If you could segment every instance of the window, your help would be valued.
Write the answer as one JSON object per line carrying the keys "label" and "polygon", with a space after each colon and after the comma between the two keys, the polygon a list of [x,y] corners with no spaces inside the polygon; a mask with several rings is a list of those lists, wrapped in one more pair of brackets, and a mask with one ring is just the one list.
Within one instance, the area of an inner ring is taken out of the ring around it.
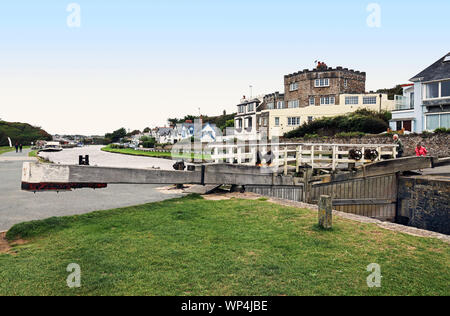
{"label": "window", "polygon": [[245,106],[238,106],[238,112],[241,113],[245,113]]}
{"label": "window", "polygon": [[445,114],[427,115],[426,118],[426,129],[430,131],[434,131],[438,128],[450,128],[450,112]]}
{"label": "window", "polygon": [[348,97],[345,97],[345,104],[348,105],[355,105],[359,104],[359,97],[357,96],[352,96]]}
{"label": "window", "polygon": [[277,109],[283,109],[284,107],[284,101],[278,101],[277,104]]}
{"label": "window", "polygon": [[258,123],[261,127],[262,123],[262,118],[260,115],[258,118]]}
{"label": "window", "polygon": [[441,83],[441,97],[449,97],[450,95],[450,81],[445,81]]}
{"label": "window", "polygon": [[263,117],[263,126],[267,126],[268,124],[267,125],[268,121],[266,116],[264,119]]}
{"label": "window", "polygon": [[290,91],[294,91],[298,90],[299,86],[299,83],[297,82],[295,83],[290,84]]}
{"label": "window", "polygon": [[328,87],[329,85],[329,79],[327,78],[323,79],[316,79],[315,82],[315,87]]}
{"label": "window", "polygon": [[288,108],[299,108],[299,100],[294,100],[292,101],[288,101]]}
{"label": "window", "polygon": [[309,100],[309,104],[310,106],[314,106],[315,104],[315,98],[314,97],[310,97]]}
{"label": "window", "polygon": [[251,129],[252,127],[252,118],[250,117],[248,118],[246,118],[245,121],[245,128],[247,129]]}
{"label": "window", "polygon": [[250,112],[254,111],[254,107],[255,103],[251,103],[249,104],[248,105],[248,112]]}
{"label": "window", "polygon": [[308,116],[308,123],[313,122],[314,118],[313,116]]}
{"label": "window", "polygon": [[300,117],[288,117],[288,126],[299,126],[300,124]]}
{"label": "window", "polygon": [[425,85],[426,93],[426,98],[428,99],[435,98],[439,98],[439,83],[437,82],[435,83],[430,83]]}
{"label": "window", "polygon": [[377,104],[377,97],[375,96],[370,96],[366,97],[363,97],[363,104],[369,105],[370,104]]}
{"label": "window", "polygon": [[414,97],[415,99],[415,95],[416,94],[412,93],[410,95],[410,108],[413,109],[414,107],[415,102]]}
{"label": "window", "polygon": [[333,96],[328,96],[326,97],[321,97],[320,100],[320,104],[323,105],[331,105],[335,104],[335,97]]}
{"label": "window", "polygon": [[274,109],[274,102],[271,102],[267,104],[268,109]]}
{"label": "window", "polygon": [[348,86],[348,79],[344,79],[344,87],[347,88]]}
{"label": "window", "polygon": [[280,118],[279,117],[275,117],[275,126],[279,126],[280,124]]}
{"label": "window", "polygon": [[237,121],[236,119],[236,128],[242,129],[242,119],[238,119]]}

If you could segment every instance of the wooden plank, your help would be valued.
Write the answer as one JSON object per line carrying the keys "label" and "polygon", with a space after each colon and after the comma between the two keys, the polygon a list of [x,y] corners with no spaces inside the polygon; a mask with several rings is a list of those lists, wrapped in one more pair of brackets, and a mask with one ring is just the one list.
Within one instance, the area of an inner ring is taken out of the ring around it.
{"label": "wooden plank", "polygon": [[333,200],[333,205],[339,206],[350,205],[381,205],[392,204],[396,203],[396,200],[384,199],[368,198],[370,199],[337,199]]}

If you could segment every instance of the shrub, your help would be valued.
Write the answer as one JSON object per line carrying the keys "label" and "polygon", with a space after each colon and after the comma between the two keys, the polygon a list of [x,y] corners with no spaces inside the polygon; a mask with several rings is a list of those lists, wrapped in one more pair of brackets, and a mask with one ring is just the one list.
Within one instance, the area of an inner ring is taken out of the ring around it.
{"label": "shrub", "polygon": [[434,133],[439,134],[450,134],[450,128],[446,128],[442,127],[443,128],[439,128],[434,131]]}
{"label": "shrub", "polygon": [[379,113],[367,110],[368,109],[362,109],[348,115],[343,115],[332,117],[327,117],[304,124],[295,130],[285,134],[286,138],[304,137],[308,134],[317,134],[320,136],[333,136],[339,133],[357,132],[362,133],[378,134],[386,131],[389,127],[388,123],[391,116],[389,112],[385,112]]}

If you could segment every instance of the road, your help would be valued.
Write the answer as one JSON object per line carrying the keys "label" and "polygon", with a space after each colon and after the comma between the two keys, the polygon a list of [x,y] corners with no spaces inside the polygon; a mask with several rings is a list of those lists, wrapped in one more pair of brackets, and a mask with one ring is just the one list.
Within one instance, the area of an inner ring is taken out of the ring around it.
{"label": "road", "polygon": [[[29,150],[24,150],[23,154],[12,152],[0,155],[0,231],[8,230],[15,224],[26,221],[42,219],[54,216],[65,216],[85,213],[98,210],[104,210],[148,203],[176,197],[181,195],[168,195],[155,190],[161,185],[109,185],[108,188],[99,190],[85,189],[68,192],[59,192],[33,193],[21,191],[21,171],[23,161],[29,160],[28,155]],[[57,163],[78,164],[78,154],[90,154],[91,164],[96,164],[100,166],[140,168],[160,167],[166,169],[173,165],[173,161],[154,158],[128,156],[101,152],[99,146],[65,150],[60,153],[44,154],[49,156]]]}

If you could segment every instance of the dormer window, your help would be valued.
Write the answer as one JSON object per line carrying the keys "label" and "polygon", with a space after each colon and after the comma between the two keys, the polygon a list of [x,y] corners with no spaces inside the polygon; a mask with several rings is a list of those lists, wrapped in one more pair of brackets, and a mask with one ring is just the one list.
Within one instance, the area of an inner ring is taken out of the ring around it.
{"label": "dormer window", "polygon": [[450,55],[448,55],[444,58],[444,62],[450,62]]}

